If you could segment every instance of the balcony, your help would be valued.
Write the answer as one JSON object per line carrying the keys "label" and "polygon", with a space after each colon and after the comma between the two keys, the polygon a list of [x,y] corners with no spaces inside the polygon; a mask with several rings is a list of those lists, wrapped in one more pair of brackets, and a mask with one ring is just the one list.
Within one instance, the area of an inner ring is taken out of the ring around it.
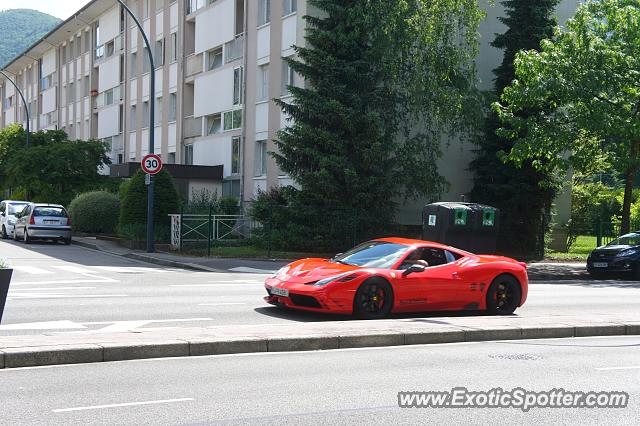
{"label": "balcony", "polygon": [[225,44],[225,64],[242,58],[244,53],[244,35],[240,34],[232,41]]}
{"label": "balcony", "polygon": [[203,72],[204,66],[204,54],[192,54],[186,58],[186,73],[185,77],[187,78],[192,77]]}
{"label": "balcony", "polygon": [[202,125],[203,117],[195,117],[191,116],[189,117],[185,117],[184,122],[183,133],[185,139],[190,138],[194,138],[201,137],[203,132]]}

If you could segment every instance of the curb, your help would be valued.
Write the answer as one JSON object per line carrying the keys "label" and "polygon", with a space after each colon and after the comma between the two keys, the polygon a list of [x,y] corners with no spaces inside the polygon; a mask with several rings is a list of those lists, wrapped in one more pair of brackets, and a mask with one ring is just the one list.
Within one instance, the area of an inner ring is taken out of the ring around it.
{"label": "curb", "polygon": [[200,356],[247,353],[274,352],[294,352],[357,348],[399,346],[467,342],[606,336],[640,335],[640,323],[605,323],[576,326],[562,325],[526,327],[513,327],[503,326],[475,329],[448,327],[444,330],[430,330],[422,332],[416,329],[405,332],[396,331],[361,333],[350,333],[339,335],[320,335],[268,338],[247,337],[239,338],[214,338],[198,337],[132,344],[106,343],[86,343],[74,345],[38,346],[0,349],[0,369],[67,364],[75,364],[158,358]]}

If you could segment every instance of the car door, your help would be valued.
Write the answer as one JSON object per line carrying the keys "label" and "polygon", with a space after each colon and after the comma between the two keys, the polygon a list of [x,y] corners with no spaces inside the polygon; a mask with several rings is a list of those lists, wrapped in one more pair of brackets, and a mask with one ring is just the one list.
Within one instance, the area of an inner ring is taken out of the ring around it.
{"label": "car door", "polygon": [[19,214],[16,221],[15,228],[14,232],[17,237],[21,237],[24,235],[24,231],[28,218],[31,209],[31,205],[27,205]]}
{"label": "car door", "polygon": [[430,266],[423,271],[404,275],[402,270],[398,271],[397,278],[396,293],[398,297],[397,305],[399,310],[408,311],[431,310],[458,310],[467,308],[472,301],[472,294],[469,287],[458,275],[460,257],[443,249],[435,247],[426,247],[423,258]]}

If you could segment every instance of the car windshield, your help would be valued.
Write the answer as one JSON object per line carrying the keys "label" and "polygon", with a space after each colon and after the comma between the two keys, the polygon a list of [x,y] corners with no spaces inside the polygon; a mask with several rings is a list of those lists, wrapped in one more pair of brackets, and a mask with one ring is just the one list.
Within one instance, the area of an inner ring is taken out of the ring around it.
{"label": "car windshield", "polygon": [[24,208],[27,204],[13,204],[13,203],[8,205],[8,214],[11,215],[15,215],[23,210]]}
{"label": "car windshield", "polygon": [[360,245],[343,254],[336,256],[333,260],[334,262],[357,266],[366,267],[388,269],[397,263],[400,259],[411,247],[409,246],[381,241],[372,241]]}
{"label": "car windshield", "polygon": [[634,234],[628,234],[621,237],[607,244],[608,246],[625,245],[633,246],[640,245],[640,234],[636,233],[632,233]]}
{"label": "car windshield", "polygon": [[35,207],[33,215],[35,217],[67,217],[67,213],[63,208],[55,207]]}

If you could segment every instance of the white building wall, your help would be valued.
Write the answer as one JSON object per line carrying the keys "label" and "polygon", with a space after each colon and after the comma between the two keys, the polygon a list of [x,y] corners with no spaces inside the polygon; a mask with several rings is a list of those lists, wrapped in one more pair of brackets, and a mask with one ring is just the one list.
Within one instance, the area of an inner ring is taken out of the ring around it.
{"label": "white building wall", "polygon": [[110,89],[120,85],[120,55],[114,55],[113,57],[99,65],[99,80],[98,91],[103,92]]}
{"label": "white building wall", "polygon": [[112,136],[119,135],[119,105],[116,104],[103,108],[98,111],[98,133],[97,137],[100,139]]}
{"label": "white building wall", "polygon": [[98,41],[98,45],[103,44],[113,39],[120,34],[120,27],[119,8],[115,7],[109,11],[101,16],[99,20],[100,32],[100,40]]}
{"label": "white building wall", "polygon": [[227,67],[222,69],[203,74],[195,79],[195,85],[194,116],[198,117],[233,109],[233,67]]}
{"label": "white building wall", "polygon": [[235,11],[235,0],[218,0],[205,11],[197,15],[196,19],[195,50],[196,54],[201,53],[216,47],[220,46],[229,41],[233,40],[235,35],[235,23],[234,19]]}

